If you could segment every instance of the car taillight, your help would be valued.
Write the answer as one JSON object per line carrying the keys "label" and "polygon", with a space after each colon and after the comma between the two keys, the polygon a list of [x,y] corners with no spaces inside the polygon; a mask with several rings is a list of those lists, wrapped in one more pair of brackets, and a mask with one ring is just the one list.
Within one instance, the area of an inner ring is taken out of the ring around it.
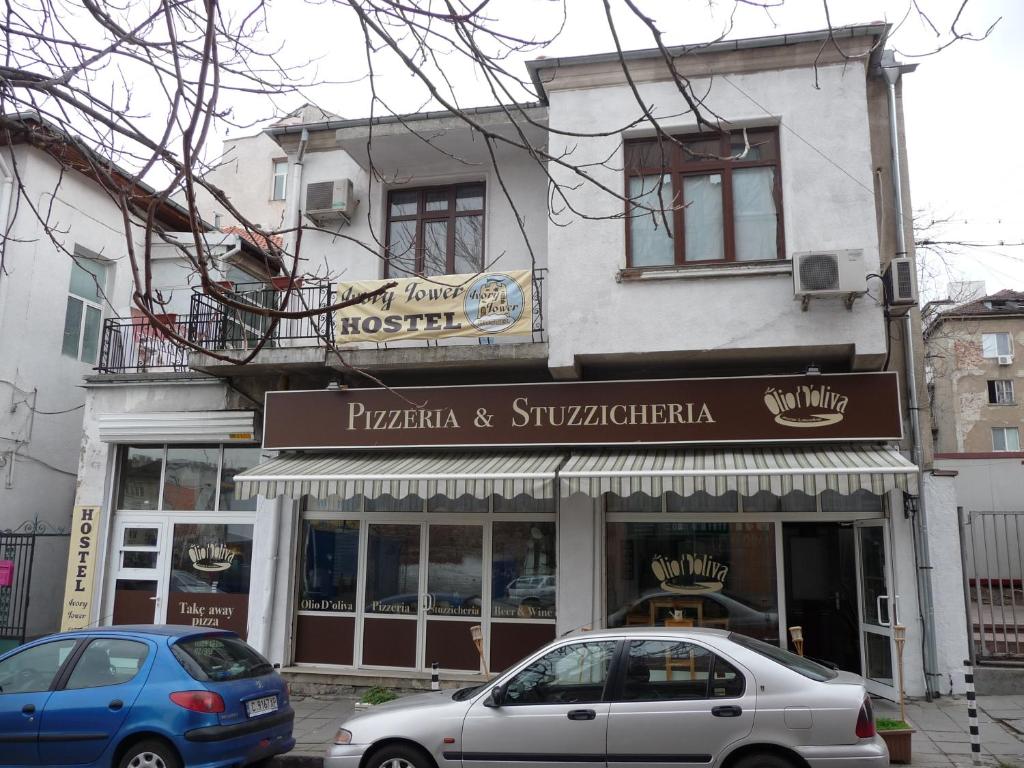
{"label": "car taillight", "polygon": [[212,692],[195,690],[191,691],[174,692],[170,694],[171,701],[180,706],[191,711],[206,713],[221,713],[225,711],[224,701],[220,695]]}
{"label": "car taillight", "polygon": [[865,697],[859,712],[856,727],[856,736],[859,738],[870,738],[874,736],[876,732],[871,703],[869,698]]}

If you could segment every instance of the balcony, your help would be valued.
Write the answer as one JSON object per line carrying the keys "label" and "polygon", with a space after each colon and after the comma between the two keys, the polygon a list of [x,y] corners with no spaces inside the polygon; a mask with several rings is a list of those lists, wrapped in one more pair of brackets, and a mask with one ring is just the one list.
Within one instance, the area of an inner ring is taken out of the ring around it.
{"label": "balcony", "polygon": [[[97,372],[103,374],[160,374],[196,371],[223,376],[326,367],[348,370],[350,366],[378,370],[467,367],[476,365],[547,366],[547,357],[543,307],[543,283],[546,270],[535,270],[533,280],[534,293],[532,338],[528,341],[491,337],[444,339],[410,342],[344,345],[345,364],[328,351],[334,340],[334,324],[329,313],[296,319],[280,319],[271,330],[271,319],[257,313],[225,306],[204,293],[192,293],[189,315],[160,315],[157,325],[140,313],[105,320]],[[334,287],[328,283],[306,284],[292,290],[288,311],[323,309],[334,303]],[[233,299],[259,309],[280,306],[281,291],[261,283],[235,285]],[[165,327],[203,349],[238,357],[251,351],[266,336],[267,341],[252,362],[242,366],[205,355],[180,345],[165,332]]]}

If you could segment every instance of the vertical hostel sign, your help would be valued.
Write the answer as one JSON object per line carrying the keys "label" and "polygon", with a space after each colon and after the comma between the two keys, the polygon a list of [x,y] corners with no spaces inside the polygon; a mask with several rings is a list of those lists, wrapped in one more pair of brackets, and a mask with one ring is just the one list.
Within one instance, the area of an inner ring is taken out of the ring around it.
{"label": "vertical hostel sign", "polygon": [[532,273],[528,270],[504,272],[489,272],[472,275],[451,275],[340,283],[336,295],[337,302],[347,301],[362,293],[371,293],[390,283],[396,283],[393,287],[360,303],[338,310],[334,316],[336,343],[391,341],[440,338],[529,335],[532,331],[533,304]]}
{"label": "vertical hostel sign", "polygon": [[96,552],[99,536],[101,511],[99,506],[80,505],[74,508],[71,530],[71,542],[69,554],[64,599],[61,616],[61,631],[67,631],[89,627],[93,592],[94,577],[96,566]]}

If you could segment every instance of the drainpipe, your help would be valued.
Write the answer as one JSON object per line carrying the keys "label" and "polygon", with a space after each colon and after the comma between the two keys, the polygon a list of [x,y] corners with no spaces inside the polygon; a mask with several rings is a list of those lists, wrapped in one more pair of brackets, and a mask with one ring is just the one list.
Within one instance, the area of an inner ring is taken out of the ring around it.
{"label": "drainpipe", "polygon": [[300,137],[295,159],[293,163],[289,189],[287,193],[288,205],[288,211],[285,226],[289,231],[286,237],[285,252],[294,255],[294,249],[297,238],[297,230],[301,223],[301,206],[300,201],[304,156],[309,140],[309,134],[307,129],[303,128]]}
{"label": "drainpipe", "polygon": [[271,651],[272,628],[277,606],[276,596],[279,557],[280,531],[283,499],[279,496],[269,501],[272,507],[269,513],[261,512],[260,516],[269,517],[270,551],[270,559],[266,566],[266,578],[262,599],[264,610],[259,632],[259,649],[265,657],[270,657]]}
{"label": "drainpipe", "polygon": [[[924,668],[927,700],[931,701],[935,694],[933,683],[936,676],[937,654],[935,635],[935,625],[931,577],[931,563],[928,532],[926,496],[922,477],[917,512],[913,519],[914,534],[918,542],[919,561],[917,575],[919,600],[924,638]],[[898,257],[907,255],[902,188],[901,159],[899,142],[896,85],[900,79],[904,67],[896,63],[891,53],[886,52],[882,69],[888,88],[892,178]],[[903,330],[908,410],[911,424],[912,460],[921,469],[923,454],[914,348],[912,316],[909,310],[904,316]]]}
{"label": "drainpipe", "polygon": [[[14,187],[14,176],[2,154],[0,154],[0,238],[6,237],[8,233],[11,201]],[[6,297],[6,279],[3,283],[3,291],[0,295],[0,306],[7,306]],[[6,252],[6,242],[0,241],[0,247]]]}

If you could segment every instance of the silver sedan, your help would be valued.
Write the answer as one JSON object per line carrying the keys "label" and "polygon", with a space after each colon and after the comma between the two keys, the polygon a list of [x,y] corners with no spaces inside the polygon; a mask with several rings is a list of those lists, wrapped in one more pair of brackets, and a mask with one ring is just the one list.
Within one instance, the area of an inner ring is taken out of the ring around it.
{"label": "silver sedan", "polygon": [[860,676],[832,670],[758,640],[721,630],[641,627],[582,633],[555,641],[484,686],[417,695],[373,708],[342,723],[324,761],[327,768],[578,768],[581,763],[618,768],[679,768],[688,764],[728,768],[881,768],[889,763],[885,744],[875,731],[870,702]]}

